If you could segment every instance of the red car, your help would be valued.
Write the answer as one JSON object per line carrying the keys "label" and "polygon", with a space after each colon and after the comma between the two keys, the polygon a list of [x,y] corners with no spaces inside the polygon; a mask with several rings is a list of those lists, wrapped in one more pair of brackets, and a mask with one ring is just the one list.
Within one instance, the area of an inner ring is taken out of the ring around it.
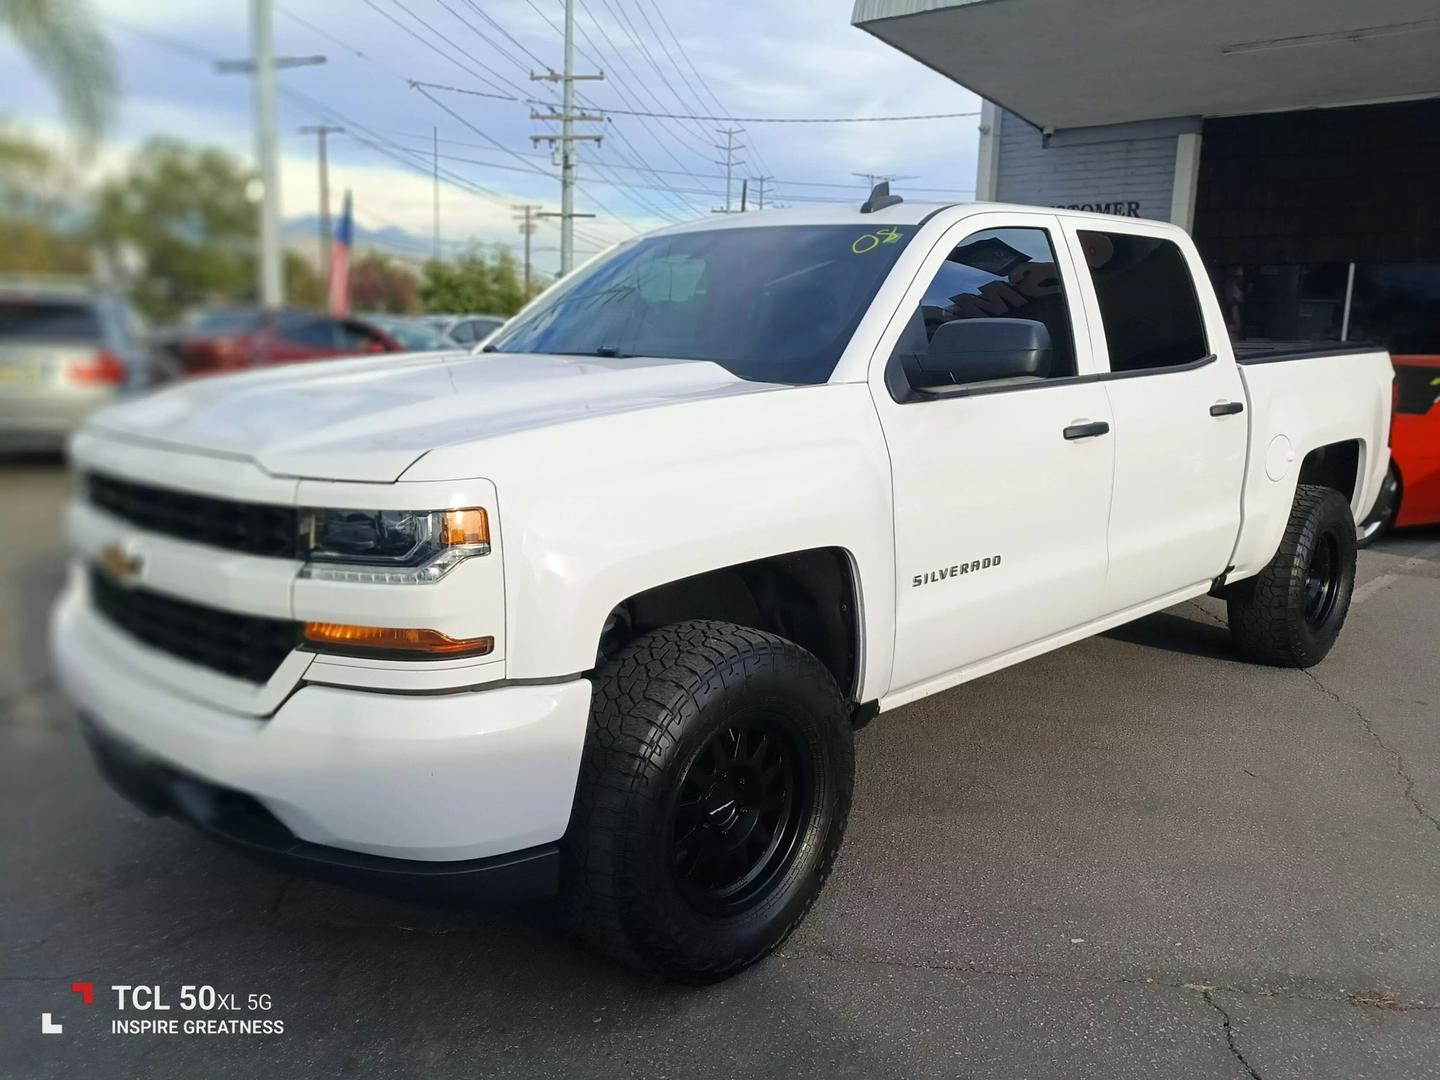
{"label": "red car", "polygon": [[1440,524],[1440,355],[1400,355],[1393,358],[1396,373],[1394,409],[1391,434],[1391,468],[1375,506],[1362,528],[1363,539],[1370,542],[1392,526]]}
{"label": "red car", "polygon": [[343,357],[369,353],[405,352],[411,350],[391,333],[365,320],[300,311],[218,310],[207,313],[182,332],[171,348],[183,376],[205,375],[287,363]]}

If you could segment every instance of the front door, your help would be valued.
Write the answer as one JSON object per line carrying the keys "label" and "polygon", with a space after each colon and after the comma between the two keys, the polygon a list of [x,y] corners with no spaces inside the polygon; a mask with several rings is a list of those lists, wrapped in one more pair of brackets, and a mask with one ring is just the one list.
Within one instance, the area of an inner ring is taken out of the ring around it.
{"label": "front door", "polygon": [[[1106,533],[1113,464],[1110,405],[1103,384],[1084,377],[1095,370],[1087,332],[1077,332],[1067,294],[1074,271],[1052,215],[1003,214],[968,218],[944,237],[926,263],[906,300],[907,323],[881,341],[889,353],[888,379],[871,379],[893,469],[897,587],[896,634],[891,694],[898,694],[1086,623],[1099,615],[1107,566]],[[1030,319],[1045,324],[1051,343],[1050,362],[1039,376],[965,386],[957,393],[917,400],[896,400],[896,366],[905,352],[925,350],[937,327],[952,319]]]}

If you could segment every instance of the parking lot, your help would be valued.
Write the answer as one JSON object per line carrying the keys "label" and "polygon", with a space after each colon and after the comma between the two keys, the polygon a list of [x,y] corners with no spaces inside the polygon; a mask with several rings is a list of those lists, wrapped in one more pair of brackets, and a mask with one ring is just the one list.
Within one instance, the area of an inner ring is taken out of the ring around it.
{"label": "parking lot", "polygon": [[[1219,602],[1196,601],[882,717],[859,734],[855,807],[839,867],[809,919],[776,957],[722,986],[696,990],[648,984],[591,957],[557,934],[544,910],[434,910],[292,878],[228,851],[173,822],[148,820],[101,784],[47,672],[43,626],[65,564],[60,522],[66,479],[54,461],[0,463],[4,516],[0,573],[0,1076],[373,1076],[1264,1077],[1434,1077],[1440,1073],[1440,529],[1404,532],[1361,555],[1356,603],[1336,651],[1311,673],[1250,667],[1231,656]],[[283,1035],[112,1035],[113,984],[157,984],[172,1000],[183,983],[271,996]],[[94,1005],[69,992],[71,981],[94,981]],[[40,1034],[46,1011],[64,1032]]]}

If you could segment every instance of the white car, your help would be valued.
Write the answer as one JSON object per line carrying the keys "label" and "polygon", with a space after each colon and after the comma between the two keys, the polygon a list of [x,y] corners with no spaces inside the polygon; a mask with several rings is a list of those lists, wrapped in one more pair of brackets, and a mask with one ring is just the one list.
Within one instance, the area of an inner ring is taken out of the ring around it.
{"label": "white car", "polygon": [[1392,369],[1384,352],[1279,347],[1236,358],[1194,245],[1178,227],[1138,220],[995,204],[911,205],[877,191],[866,205],[725,217],[663,230],[624,244],[552,287],[489,341],[487,354],[372,358],[203,380],[98,414],[75,440],[74,566],[51,627],[56,667],[107,773],[138,801],[231,841],[325,873],[459,890],[559,893],[573,924],[608,953],[677,980],[723,979],[773,950],[806,914],[839,853],[852,793],[852,730],[875,715],[1207,592],[1226,597],[1237,650],[1262,663],[1308,667],[1330,650],[1345,618],[1354,579],[1355,525],[1386,473]]}

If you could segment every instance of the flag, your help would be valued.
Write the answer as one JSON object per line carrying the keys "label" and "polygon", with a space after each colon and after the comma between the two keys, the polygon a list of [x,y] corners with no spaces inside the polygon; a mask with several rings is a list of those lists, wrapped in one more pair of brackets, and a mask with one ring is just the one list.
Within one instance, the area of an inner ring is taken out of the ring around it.
{"label": "flag", "polygon": [[352,194],[346,190],[342,211],[333,237],[330,262],[330,279],[328,283],[328,309],[331,314],[338,315],[349,314],[349,284],[350,254],[353,238]]}

